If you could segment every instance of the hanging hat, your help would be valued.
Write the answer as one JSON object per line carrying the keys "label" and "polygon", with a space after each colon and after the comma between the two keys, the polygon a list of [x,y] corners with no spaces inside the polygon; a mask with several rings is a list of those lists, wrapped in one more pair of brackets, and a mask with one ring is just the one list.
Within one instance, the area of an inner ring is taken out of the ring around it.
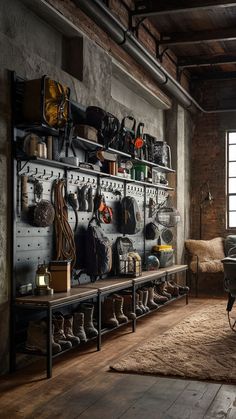
{"label": "hanging hat", "polygon": [[153,240],[158,238],[160,234],[159,230],[156,224],[152,222],[151,222],[147,224],[145,228],[145,234],[146,240]]}

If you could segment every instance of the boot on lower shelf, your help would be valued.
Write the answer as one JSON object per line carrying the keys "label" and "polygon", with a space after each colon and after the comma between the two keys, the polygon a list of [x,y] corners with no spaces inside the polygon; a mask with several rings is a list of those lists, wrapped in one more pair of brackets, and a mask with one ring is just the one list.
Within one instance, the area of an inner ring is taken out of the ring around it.
{"label": "boot on lower shelf", "polygon": [[148,298],[147,305],[150,309],[150,310],[154,309],[158,307],[158,303],[157,305],[154,301],[154,287],[149,287],[148,290]]}
{"label": "boot on lower shelf", "polygon": [[67,340],[69,340],[72,344],[73,345],[77,345],[81,342],[80,341],[79,337],[74,335],[73,330],[73,316],[71,315],[69,315],[64,317],[64,332]]}
{"label": "boot on lower shelf", "polygon": [[122,295],[123,299],[123,310],[125,315],[131,320],[135,320],[136,319],[136,315],[133,310],[133,301],[132,294],[124,294]]}
{"label": "boot on lower shelf", "polygon": [[161,295],[165,297],[169,300],[172,298],[172,295],[165,290],[165,287],[166,285],[164,281],[163,283],[156,285],[155,289],[156,289],[157,294]]}
{"label": "boot on lower shelf", "polygon": [[80,312],[75,312],[73,316],[73,329],[74,335],[78,337],[79,338],[81,343],[83,343],[87,342],[87,339],[84,327],[84,313]]}
{"label": "boot on lower shelf", "polygon": [[93,321],[94,309],[94,305],[89,303],[83,303],[80,308],[80,312],[84,313],[84,328],[87,338],[92,338],[97,336],[98,335],[98,331],[95,327]]}
{"label": "boot on lower shelf", "polygon": [[[46,354],[47,350],[47,325],[46,321],[42,320],[38,320],[40,321],[30,321],[28,326],[27,333],[26,349],[32,351],[39,351],[43,353],[44,354]],[[52,325],[52,333],[51,337],[52,353],[55,354],[61,352],[62,348],[61,348],[60,344],[55,342],[53,336],[54,328]]]}
{"label": "boot on lower shelf", "polygon": [[156,284],[154,287],[154,301],[158,304],[163,304],[167,302],[168,300],[168,298],[161,293],[159,293],[158,288],[158,287]]}
{"label": "boot on lower shelf", "polygon": [[171,297],[175,297],[179,296],[179,287],[177,286],[172,285],[169,281],[166,281],[166,283],[165,290],[173,296]]}
{"label": "boot on lower shelf", "polygon": [[139,316],[143,314],[144,312],[140,306],[140,296],[137,292],[135,295],[136,300],[135,309],[136,315]]}
{"label": "boot on lower shelf", "polygon": [[114,302],[115,314],[117,321],[118,319],[119,324],[126,323],[128,322],[128,317],[124,314],[123,309],[124,298],[121,296],[117,294],[115,294],[114,297]]}
{"label": "boot on lower shelf", "polygon": [[168,300],[168,298],[166,296],[162,295],[161,295],[156,291],[154,291],[154,299],[155,303],[159,304],[163,304],[167,302]]}
{"label": "boot on lower shelf", "polygon": [[72,343],[66,338],[64,331],[64,317],[61,315],[57,315],[59,316],[54,316],[52,322],[53,322],[54,330],[54,339],[56,343],[60,344],[62,350],[70,349],[72,347]]}
{"label": "boot on lower shelf", "polygon": [[187,286],[182,286],[177,284],[173,281],[169,281],[170,284],[175,287],[178,287],[179,293],[181,295],[190,293],[189,292],[190,288]]}
{"label": "boot on lower shelf", "polygon": [[149,312],[150,310],[150,309],[147,304],[148,300],[148,290],[146,289],[142,289],[143,295],[143,304],[146,312]]}
{"label": "boot on lower shelf", "polygon": [[139,296],[139,307],[141,308],[142,312],[142,313],[146,313],[146,308],[143,303],[143,292],[140,288],[139,290],[138,288],[137,293]]}
{"label": "boot on lower shelf", "polygon": [[103,326],[110,327],[116,327],[120,324],[119,323],[116,317],[115,310],[115,298],[112,296],[105,298],[103,303],[102,304],[102,322]]}

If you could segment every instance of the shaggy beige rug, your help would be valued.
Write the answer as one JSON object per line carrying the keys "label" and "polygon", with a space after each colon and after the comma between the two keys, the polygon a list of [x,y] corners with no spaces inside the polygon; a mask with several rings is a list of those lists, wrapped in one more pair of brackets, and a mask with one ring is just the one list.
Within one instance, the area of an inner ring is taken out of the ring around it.
{"label": "shaggy beige rug", "polygon": [[205,380],[212,380],[232,382],[236,382],[236,334],[229,327],[226,309],[226,302],[221,301],[217,301],[209,306],[205,306],[173,328],[163,334],[158,336],[139,347],[129,354],[123,357],[110,368],[115,371],[145,374],[177,376]]}

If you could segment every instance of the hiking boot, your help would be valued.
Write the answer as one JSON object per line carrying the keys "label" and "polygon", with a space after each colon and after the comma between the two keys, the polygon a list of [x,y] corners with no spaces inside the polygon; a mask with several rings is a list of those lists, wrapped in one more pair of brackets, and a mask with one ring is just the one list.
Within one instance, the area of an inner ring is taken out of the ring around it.
{"label": "hiking boot", "polygon": [[137,293],[139,296],[139,306],[144,314],[145,312],[146,314],[146,309],[143,303],[143,292],[140,288],[139,290],[138,288]]}
{"label": "hiking boot", "polygon": [[142,290],[143,294],[143,304],[146,312],[149,312],[150,310],[151,309],[147,306],[148,296],[148,289],[144,289]]}
{"label": "hiking boot", "polygon": [[171,294],[166,291],[165,288],[165,282],[162,283],[157,285],[156,284],[155,289],[156,293],[165,297],[169,300],[172,298]]}
{"label": "hiking boot", "polygon": [[114,296],[114,302],[115,314],[117,321],[118,319],[119,324],[126,323],[128,322],[128,317],[124,314],[123,309],[124,298],[121,296],[117,294],[115,295]]}
{"label": "hiking boot", "polygon": [[173,296],[171,297],[175,297],[179,296],[179,287],[177,286],[172,285],[168,280],[166,283],[165,290]]}
{"label": "hiking boot", "polygon": [[188,286],[181,286],[177,284],[173,281],[169,281],[171,282],[169,283],[175,287],[178,287],[179,293],[181,295],[189,293],[189,289],[190,290]]}
{"label": "hiking boot", "polygon": [[[46,321],[41,320],[39,321],[30,321],[28,326],[27,333],[26,349],[30,351],[39,351],[44,354],[48,353],[47,352],[47,325]],[[52,326],[51,344],[52,346],[52,353],[55,354],[61,351],[62,349],[60,345],[54,341],[53,333],[54,331],[54,327]]]}
{"label": "hiking boot", "polygon": [[82,303],[81,306],[80,310],[83,314],[84,312],[84,328],[87,338],[92,338],[97,336],[98,335],[98,331],[94,326],[93,319],[94,309],[94,305],[89,303]]}
{"label": "hiking boot", "polygon": [[61,345],[62,350],[70,349],[72,347],[72,343],[66,338],[64,331],[64,318],[62,315],[58,315],[57,317],[54,316],[52,322],[53,320],[54,332],[54,339],[56,343],[59,343],[60,347]]}
{"label": "hiking boot", "polygon": [[158,306],[154,301],[154,287],[149,287],[148,290],[148,298],[147,305],[150,309],[151,310],[157,308]]}
{"label": "hiking boot", "polygon": [[135,295],[136,295],[136,299],[135,310],[137,316],[138,316],[142,315],[145,311],[144,312],[140,306],[140,296],[137,292]]}
{"label": "hiking boot", "polygon": [[159,304],[163,304],[167,302],[168,300],[168,298],[163,295],[161,295],[154,291],[154,299],[155,303]]}
{"label": "hiking boot", "polygon": [[73,316],[74,321],[73,322],[73,327],[74,335],[78,337],[79,338],[81,343],[87,342],[87,339],[84,327],[84,313],[80,312],[75,312]]}
{"label": "hiking boot", "polygon": [[133,311],[133,301],[132,294],[124,294],[122,295],[123,299],[123,310],[125,315],[131,320],[135,320],[136,319],[136,315]]}
{"label": "hiking boot", "polygon": [[115,310],[115,301],[114,297],[111,296],[104,299],[104,301],[102,304],[102,323],[104,326],[111,327],[116,327],[120,324],[119,323],[116,317]]}
{"label": "hiking boot", "polygon": [[72,344],[73,345],[77,345],[81,342],[80,341],[79,337],[74,335],[73,330],[73,316],[71,315],[69,315],[64,317],[64,332],[67,340],[69,340]]}

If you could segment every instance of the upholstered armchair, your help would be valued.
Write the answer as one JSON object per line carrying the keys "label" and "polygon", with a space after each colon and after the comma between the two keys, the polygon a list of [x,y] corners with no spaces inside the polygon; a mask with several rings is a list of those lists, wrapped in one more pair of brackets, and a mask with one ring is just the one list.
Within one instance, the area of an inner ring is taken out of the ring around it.
{"label": "upholstered armchair", "polygon": [[[198,297],[199,279],[199,275],[202,273],[216,273],[224,271],[223,263],[221,261],[225,256],[225,241],[222,237],[218,237],[211,240],[194,240],[190,239],[185,241],[185,246],[186,252],[187,262],[189,269],[189,281],[191,286],[192,279],[196,280],[195,281],[195,293]],[[227,252],[229,247],[230,245],[228,243]],[[223,285],[223,278],[222,283]]]}

